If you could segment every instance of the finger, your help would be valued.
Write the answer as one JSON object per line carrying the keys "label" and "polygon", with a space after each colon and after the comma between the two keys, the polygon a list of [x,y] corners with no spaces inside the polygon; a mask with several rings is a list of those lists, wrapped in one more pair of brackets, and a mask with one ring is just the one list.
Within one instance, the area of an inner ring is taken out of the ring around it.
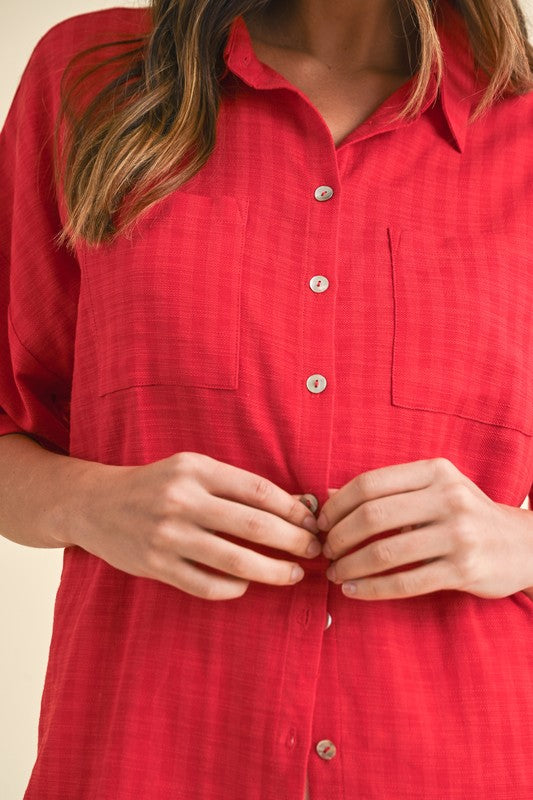
{"label": "finger", "polygon": [[292,585],[303,578],[304,572],[298,564],[269,557],[221,538],[210,532],[202,532],[197,536],[193,537],[181,549],[180,557],[214,568],[223,572],[246,580],[275,585]]}
{"label": "finger", "polygon": [[[269,512],[278,516],[300,527],[307,518],[315,522],[315,518],[297,496],[293,496],[270,480],[254,473],[214,459],[203,456],[201,461],[203,482],[205,487],[211,494],[237,501],[242,504]],[[315,524],[315,531],[318,531]]]}
{"label": "finger", "polygon": [[183,559],[179,559],[177,564],[167,563],[166,568],[161,571],[161,580],[187,593],[203,599],[214,600],[226,600],[241,597],[246,591],[250,582],[228,575],[222,575],[211,573]]}
{"label": "finger", "polygon": [[438,559],[428,564],[412,569],[385,576],[364,578],[354,581],[355,592],[351,593],[348,588],[352,581],[343,584],[342,589],[345,596],[365,600],[375,600],[398,599],[421,595],[436,591],[454,589],[459,589],[457,574],[450,563],[445,559]]}
{"label": "finger", "polygon": [[[209,530],[215,530],[234,535],[242,539],[276,548],[301,557],[315,558],[321,551],[321,544],[316,535],[272,513],[208,494],[196,518],[199,524]],[[312,546],[314,550],[308,550]]]}
{"label": "finger", "polygon": [[410,533],[403,533],[378,540],[334,562],[327,571],[328,577],[336,583],[341,583],[348,580],[369,576],[415,562],[447,556],[452,552],[452,544],[444,525],[431,525]]}
{"label": "finger", "polygon": [[342,487],[325,502],[318,518],[318,525],[321,530],[328,530],[353,509],[367,501],[394,494],[416,490],[429,486],[434,481],[436,474],[456,470],[453,464],[444,458],[433,458],[387,466],[361,473]]}
{"label": "finger", "polygon": [[328,533],[324,554],[332,560],[336,560],[354,547],[375,534],[413,524],[426,525],[444,519],[445,509],[444,504],[439,504],[438,495],[434,487],[427,488],[366,501],[338,522]]}

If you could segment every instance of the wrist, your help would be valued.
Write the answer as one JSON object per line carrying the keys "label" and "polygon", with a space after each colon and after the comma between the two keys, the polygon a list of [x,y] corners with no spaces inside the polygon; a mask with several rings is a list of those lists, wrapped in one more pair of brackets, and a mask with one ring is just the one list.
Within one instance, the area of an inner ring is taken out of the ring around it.
{"label": "wrist", "polygon": [[98,496],[102,495],[104,488],[108,486],[113,475],[126,468],[69,457],[57,465],[56,485],[58,489],[50,518],[52,536],[59,547],[83,546],[82,542],[90,529],[90,522]]}
{"label": "wrist", "polygon": [[[516,539],[517,555],[516,562],[513,567],[514,578],[519,579],[518,588],[514,591],[522,591],[533,600],[533,511],[527,508],[512,506],[505,504],[500,504],[511,517],[516,518],[516,523],[513,522],[515,539]],[[520,571],[520,575],[517,574],[517,566]]]}

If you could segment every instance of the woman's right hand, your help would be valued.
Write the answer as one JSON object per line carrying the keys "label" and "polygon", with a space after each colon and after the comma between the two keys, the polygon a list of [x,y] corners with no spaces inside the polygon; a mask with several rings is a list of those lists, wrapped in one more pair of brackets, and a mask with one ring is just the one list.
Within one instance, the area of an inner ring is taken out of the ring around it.
{"label": "woman's right hand", "polygon": [[[318,536],[302,527],[305,518],[317,521],[296,494],[292,495],[263,477],[196,452],[180,452],[162,460],[145,465],[90,470],[76,501],[76,528],[70,542],[62,542],[63,546],[77,545],[115,567],[136,576],[156,579],[203,599],[222,600],[243,596],[251,580],[276,585],[292,585],[303,577],[304,571],[293,561],[268,557],[249,548],[248,543],[267,545],[301,557],[313,558],[322,551]],[[215,531],[227,533],[242,539],[242,546],[225,539]],[[202,569],[203,565],[219,570],[221,574]],[[306,552],[315,543],[315,554]]]}

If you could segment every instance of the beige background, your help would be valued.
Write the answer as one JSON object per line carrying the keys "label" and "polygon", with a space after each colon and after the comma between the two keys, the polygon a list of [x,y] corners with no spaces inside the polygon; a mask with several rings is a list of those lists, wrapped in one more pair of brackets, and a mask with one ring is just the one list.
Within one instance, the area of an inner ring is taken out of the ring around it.
{"label": "beige background", "polygon": [[[21,800],[35,759],[39,709],[50,640],[54,598],[59,581],[62,563],[62,551],[21,547],[0,537],[0,706],[0,799],[5,800]],[[75,14],[117,5],[128,6],[144,5],[141,1],[107,2],[103,0],[48,0],[44,3],[37,0],[16,3],[1,0],[0,57],[0,126],[4,119],[24,66],[39,37],[56,22]],[[529,20],[533,22],[533,0],[524,4]]]}

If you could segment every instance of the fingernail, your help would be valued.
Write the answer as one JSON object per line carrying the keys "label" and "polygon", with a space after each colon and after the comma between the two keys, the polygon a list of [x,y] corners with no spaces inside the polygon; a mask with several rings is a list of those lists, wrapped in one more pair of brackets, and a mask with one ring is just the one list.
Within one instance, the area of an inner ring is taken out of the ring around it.
{"label": "fingernail", "polygon": [[357,586],[355,582],[351,581],[350,582],[346,582],[342,584],[342,591],[346,594],[350,595],[354,595],[355,594],[357,590]]}
{"label": "fingernail", "polygon": [[301,579],[304,575],[304,571],[300,566],[296,565],[292,568],[291,575],[291,582],[295,582]]}
{"label": "fingernail", "polygon": [[302,523],[303,527],[308,531],[311,531],[311,533],[319,533],[317,522],[315,517],[307,516]]}
{"label": "fingernail", "polygon": [[322,549],[320,542],[317,540],[311,542],[305,554],[309,557],[316,557],[321,553]]}
{"label": "fingernail", "polygon": [[324,513],[321,511],[318,518],[317,519],[317,524],[319,528],[325,528],[327,525],[327,519]]}

